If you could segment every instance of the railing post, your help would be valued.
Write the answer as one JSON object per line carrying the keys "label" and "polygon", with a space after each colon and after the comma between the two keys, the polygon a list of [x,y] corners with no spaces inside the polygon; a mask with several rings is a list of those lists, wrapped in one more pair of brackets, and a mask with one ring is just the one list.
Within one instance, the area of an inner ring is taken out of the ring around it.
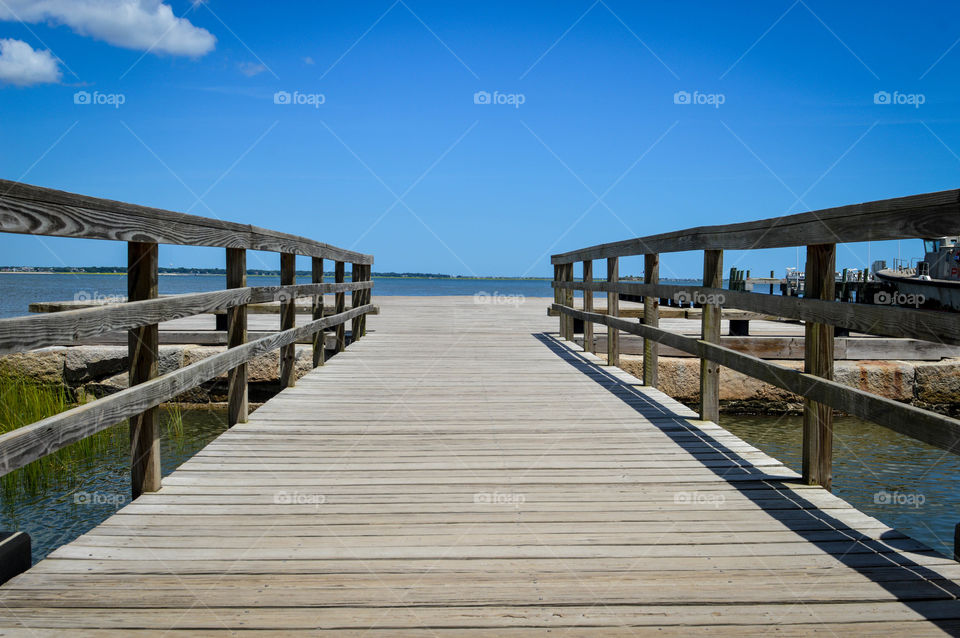
{"label": "railing post", "polygon": [[[594,338],[594,322],[584,319],[584,351],[592,353],[595,353]],[[585,260],[583,263],[583,280],[586,285],[593,282],[593,260]],[[593,301],[593,290],[583,290],[583,307],[585,312],[593,312],[594,308]]]}
{"label": "railing post", "polygon": [[[158,407],[148,409],[129,420],[130,436],[132,497],[136,498],[143,493],[160,490],[161,474]],[[128,266],[127,277],[129,301],[139,301],[158,297],[158,243],[128,242]],[[158,376],[158,324],[154,324],[128,330],[129,384],[132,387]]]}
{"label": "railing post", "polygon": [[[563,264],[554,264],[554,303],[560,305],[562,304],[562,290],[556,286],[557,283],[563,280]],[[559,337],[564,339],[564,315],[562,311],[558,313],[559,322],[558,327]]]}
{"label": "railing post", "polygon": [[[242,363],[228,372],[228,426],[246,422],[248,418],[248,363]],[[228,348],[238,347],[247,341],[247,304],[240,304],[227,309],[227,342]],[[226,248],[226,288],[246,288],[246,250],[241,248]]]}
{"label": "railing post", "polygon": [[[608,365],[615,366],[619,366],[619,331],[615,328],[608,326],[607,331],[607,345]],[[619,279],[619,257],[607,258],[607,281],[611,283],[617,283]],[[607,315],[613,317],[619,316],[619,292],[608,292],[607,299]]]}
{"label": "railing post", "polygon": [[[560,337],[567,340],[572,340],[570,315],[563,313],[560,316]],[[565,283],[571,281],[571,268],[572,264],[565,263],[560,266],[560,280]],[[569,306],[568,299],[569,290],[565,288],[561,288],[559,292],[559,303],[564,306]]]}
{"label": "railing post", "polygon": [[[567,315],[567,335],[568,340],[573,341],[575,337],[575,318],[571,315]],[[572,289],[567,289],[565,297],[565,305],[571,308],[574,308],[575,291]],[[574,282],[574,262],[567,263],[567,270],[566,281],[571,284]]]}
{"label": "railing post", "polygon": [[[296,378],[295,372],[296,352],[296,344],[292,343],[281,347],[280,356],[280,388],[294,387]],[[294,328],[296,319],[296,295],[285,295],[281,302],[280,313],[280,330],[282,331]],[[292,253],[281,253],[281,286],[293,285],[296,283],[296,255]]]}
{"label": "railing post", "polygon": [[[325,362],[325,349],[326,333],[323,329],[314,333],[313,340],[313,367],[323,366]],[[317,284],[323,284],[323,259],[319,257],[312,257],[312,283]],[[313,296],[312,311],[312,320],[322,319],[324,307],[324,297],[322,293]]]}
{"label": "railing post", "polygon": [[[356,343],[361,337],[361,319],[358,315],[351,320],[351,333],[352,331],[351,343]],[[352,282],[357,282],[362,280],[362,274],[363,266],[360,264],[352,263],[351,278]],[[362,292],[355,290],[351,292],[351,307],[356,308],[361,304]]]}
{"label": "railing post", "polygon": [[[832,407],[805,399],[804,411],[802,472],[804,482],[808,484],[818,484],[830,491],[832,484]],[[807,246],[806,258],[804,298],[828,300],[833,302],[835,291],[835,264],[836,248],[834,243]],[[827,379],[833,379],[834,345],[834,330],[833,325],[805,322],[805,372]]]}
{"label": "railing post", "polygon": [[[362,273],[363,281],[368,282],[372,280],[372,265],[368,264],[364,264]],[[361,305],[365,305],[370,304],[372,297],[372,290],[368,288],[363,290],[361,296]],[[360,315],[360,331],[362,336],[366,336],[366,332],[367,314]]]}
{"label": "railing post", "polygon": [[[345,348],[345,323],[338,323],[335,328],[336,341],[335,352],[338,353],[343,352]],[[345,312],[345,292],[339,291],[335,293],[335,314],[339,314]],[[345,283],[345,263],[341,261],[335,261],[335,283]]]}
{"label": "railing post", "polygon": [[[719,422],[719,386],[720,364],[703,357],[701,361],[700,388],[700,419],[710,421]],[[714,304],[703,304],[702,308],[701,331],[701,339],[710,343],[720,344],[721,306]],[[722,289],[722,250],[705,250],[704,255],[704,287]]]}
{"label": "railing post", "polygon": [[[651,339],[644,339],[643,348],[643,383],[647,386],[656,387],[658,383],[658,343]],[[659,254],[644,254],[644,284],[656,285],[659,283]],[[644,295],[644,324],[653,327],[659,327],[659,298],[652,295]]]}

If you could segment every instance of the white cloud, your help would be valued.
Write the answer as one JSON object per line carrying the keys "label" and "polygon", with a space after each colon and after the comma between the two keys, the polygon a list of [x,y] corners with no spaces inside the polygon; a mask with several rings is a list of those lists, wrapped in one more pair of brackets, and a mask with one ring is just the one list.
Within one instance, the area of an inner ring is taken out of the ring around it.
{"label": "white cloud", "polygon": [[22,86],[26,86],[44,83],[55,83],[60,81],[61,75],[57,59],[48,51],[41,51],[35,50],[27,43],[19,40],[9,39],[0,39],[0,82]]}
{"label": "white cloud", "polygon": [[308,56],[304,58],[303,57],[303,62],[308,65],[314,65],[315,63],[312,57]]}
{"label": "white cloud", "polygon": [[78,34],[92,37],[123,48],[175,55],[200,56],[212,51],[217,40],[210,32],[174,15],[171,7],[160,0],[4,0],[0,5],[0,20],[20,20],[33,23],[45,21],[66,25]]}

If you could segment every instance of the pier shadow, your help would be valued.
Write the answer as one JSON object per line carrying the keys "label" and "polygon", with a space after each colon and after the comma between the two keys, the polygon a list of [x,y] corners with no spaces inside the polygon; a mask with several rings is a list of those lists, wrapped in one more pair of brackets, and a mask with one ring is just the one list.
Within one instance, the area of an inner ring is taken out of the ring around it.
{"label": "pier shadow", "polygon": [[[533,333],[536,338],[559,357],[636,411],[680,447],[742,495],[799,537],[888,591],[903,604],[950,635],[960,636],[960,584],[946,579],[930,568],[917,563],[905,552],[943,558],[941,554],[898,532],[884,532],[877,540],[853,529],[804,497],[803,490],[791,490],[801,481],[797,478],[772,475],[760,467],[754,467],[750,461],[688,420],[695,417],[679,413],[652,399],[634,386],[624,382],[609,371],[608,367],[591,362],[582,353],[571,349],[553,333]],[[734,463],[735,467],[719,467],[706,464],[705,457],[724,457]],[[945,614],[941,605],[931,605],[939,601],[951,601],[955,607]],[[700,445],[701,449],[688,449],[691,442]],[[832,530],[838,538],[823,538]],[[794,604],[809,604],[798,600]]]}

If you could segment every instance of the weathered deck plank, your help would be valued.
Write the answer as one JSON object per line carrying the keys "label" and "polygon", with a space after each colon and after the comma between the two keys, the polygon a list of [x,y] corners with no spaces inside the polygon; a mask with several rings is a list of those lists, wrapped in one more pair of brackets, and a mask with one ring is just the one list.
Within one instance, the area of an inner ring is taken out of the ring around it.
{"label": "weathered deck plank", "polygon": [[800,484],[798,474],[658,391],[640,387],[637,379],[555,339],[556,321],[546,317],[540,300],[505,305],[476,303],[470,298],[392,300],[370,321],[367,336],[253,413],[167,477],[160,492],[144,496],[0,589],[0,635],[82,630],[92,635],[180,632],[211,636],[237,629],[276,635],[324,630],[343,636],[521,636],[561,629],[565,635],[764,635],[775,625],[778,634],[937,635],[960,632],[960,567],[819,488]]}

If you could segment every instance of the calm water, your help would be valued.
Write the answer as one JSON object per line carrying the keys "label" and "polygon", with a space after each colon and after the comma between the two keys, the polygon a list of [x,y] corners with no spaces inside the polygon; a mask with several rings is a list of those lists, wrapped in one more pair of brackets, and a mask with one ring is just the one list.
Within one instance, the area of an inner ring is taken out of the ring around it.
{"label": "calm water", "polygon": [[[93,528],[130,501],[129,439],[126,422],[114,427],[114,446],[99,455],[85,459],[72,469],[77,480],[69,486],[49,489],[42,493],[10,500],[5,498],[0,503],[0,530],[24,531],[31,536],[33,559],[37,562],[58,547],[73,540]],[[183,437],[161,436],[162,473],[165,477],[226,429],[226,412],[222,410],[201,409],[197,410],[183,410]]]}
{"label": "calm water", "polygon": [[[30,302],[102,299],[110,300],[126,294],[126,279],[124,275],[58,274],[34,274],[0,273],[0,318],[26,315]],[[553,291],[550,280],[474,279],[438,279],[384,278],[374,277],[374,296],[432,296],[473,295],[479,293],[506,295],[522,295],[526,297],[553,297]],[[159,294],[176,294],[222,290],[225,286],[225,277],[221,275],[159,275]],[[250,276],[247,283],[251,286],[266,286],[279,285],[279,276],[256,277]],[[696,284],[693,280],[673,283]],[[333,282],[329,276],[326,281]]]}
{"label": "calm water", "polygon": [[[952,558],[954,527],[960,519],[960,457],[943,451],[886,429],[851,417],[836,417],[835,423],[833,492],[856,508],[911,536]],[[721,415],[721,426],[798,472],[801,467],[802,416],[775,417],[761,416]]]}

